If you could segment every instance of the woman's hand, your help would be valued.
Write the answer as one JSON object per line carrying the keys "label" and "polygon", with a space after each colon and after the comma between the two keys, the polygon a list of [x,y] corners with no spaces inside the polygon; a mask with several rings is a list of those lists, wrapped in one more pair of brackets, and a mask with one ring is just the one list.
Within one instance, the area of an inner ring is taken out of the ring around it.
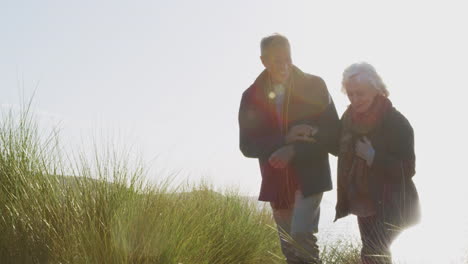
{"label": "woman's hand", "polygon": [[370,167],[372,165],[375,155],[375,151],[370,141],[367,137],[363,137],[363,138],[357,141],[355,147],[356,155],[365,160],[366,160],[367,164]]}
{"label": "woman's hand", "polygon": [[286,143],[290,143],[298,141],[311,142],[315,142],[315,140],[313,137],[318,131],[317,127],[310,126],[310,125],[301,124],[292,127],[286,136]]}

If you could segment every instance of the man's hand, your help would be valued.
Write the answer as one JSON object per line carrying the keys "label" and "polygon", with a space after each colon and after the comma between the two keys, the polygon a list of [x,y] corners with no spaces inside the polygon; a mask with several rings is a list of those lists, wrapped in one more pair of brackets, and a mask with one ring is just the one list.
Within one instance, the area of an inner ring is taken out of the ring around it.
{"label": "man's hand", "polygon": [[313,137],[318,131],[317,127],[310,126],[310,125],[301,124],[292,127],[286,136],[286,143],[289,143],[297,141],[314,142],[316,141]]}
{"label": "man's hand", "polygon": [[367,137],[364,137],[361,141],[361,139],[356,142],[355,151],[356,151],[356,155],[365,160],[366,160],[367,164],[370,167],[372,164],[374,159],[375,153],[375,151],[370,141]]}
{"label": "man's hand", "polygon": [[286,168],[289,163],[293,157],[294,155],[294,149],[292,145],[288,145],[281,148],[276,151],[270,156],[269,161],[270,165],[274,168]]}

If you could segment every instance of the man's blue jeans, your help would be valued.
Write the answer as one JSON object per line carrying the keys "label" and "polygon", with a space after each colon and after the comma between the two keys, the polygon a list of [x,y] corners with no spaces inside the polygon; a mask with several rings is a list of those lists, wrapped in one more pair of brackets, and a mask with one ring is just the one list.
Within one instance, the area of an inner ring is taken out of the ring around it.
{"label": "man's blue jeans", "polygon": [[277,225],[282,251],[286,258],[288,264],[319,263],[319,249],[317,243],[317,239],[315,235],[318,231],[318,226],[320,215],[320,203],[324,194],[322,193],[315,194],[311,196],[305,197],[299,189],[295,194],[295,200],[294,207],[289,209],[274,209],[274,205],[272,203],[273,212],[273,216]]}

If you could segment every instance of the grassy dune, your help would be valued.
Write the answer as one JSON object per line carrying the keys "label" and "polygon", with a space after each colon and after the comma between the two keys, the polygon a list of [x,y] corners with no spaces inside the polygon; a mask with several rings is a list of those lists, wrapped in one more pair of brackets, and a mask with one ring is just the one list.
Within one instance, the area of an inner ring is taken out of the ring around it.
{"label": "grassy dune", "polygon": [[[182,264],[282,263],[278,240],[270,212],[266,209],[259,209],[257,205],[233,192],[217,193],[207,184],[169,188],[168,184],[150,185],[144,182],[146,172],[142,164],[129,161],[129,155],[106,149],[87,159],[85,154],[70,160],[62,153],[56,133],[40,133],[28,107],[17,113],[3,113],[0,129],[0,263],[171,263]],[[357,249],[345,241],[323,247],[324,263],[357,263]]]}

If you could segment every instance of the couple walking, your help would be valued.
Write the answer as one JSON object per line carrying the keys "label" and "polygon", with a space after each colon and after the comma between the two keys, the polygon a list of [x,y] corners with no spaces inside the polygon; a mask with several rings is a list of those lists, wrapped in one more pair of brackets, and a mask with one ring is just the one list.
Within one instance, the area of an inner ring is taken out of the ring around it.
{"label": "couple walking", "polygon": [[336,220],[351,214],[357,216],[362,243],[361,258],[363,263],[391,263],[390,245],[401,230],[417,222],[419,217],[419,200],[412,178],[415,173],[414,137],[412,127],[406,118],[394,108],[388,98],[389,92],[374,67],[366,63],[357,63],[350,66],[343,72],[342,89],[351,102],[340,121],[325,82],[319,77],[305,73],[292,64],[290,45],[287,37],[277,34],[263,38],[261,42],[261,61],[265,68],[252,85],[243,93],[239,112],[240,148],[245,157],[258,158],[262,177],[259,200],[270,202],[280,237],[281,248],[288,264],[320,263],[316,236],[320,213],[320,203],[324,192],[332,189],[328,153],[338,156],[338,160]]}

